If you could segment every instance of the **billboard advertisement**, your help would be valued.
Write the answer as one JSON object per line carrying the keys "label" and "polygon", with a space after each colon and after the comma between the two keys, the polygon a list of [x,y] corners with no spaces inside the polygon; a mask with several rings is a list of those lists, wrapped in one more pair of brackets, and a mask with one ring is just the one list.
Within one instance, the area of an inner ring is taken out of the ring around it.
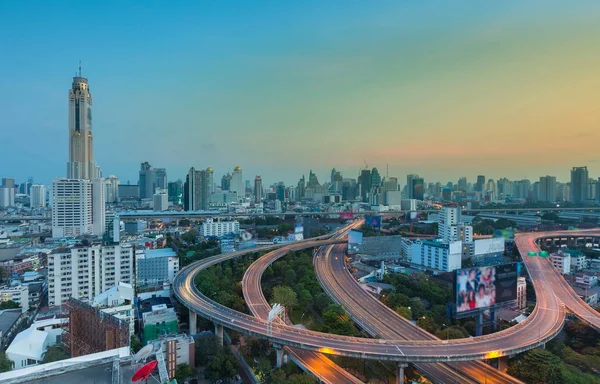
{"label": "billboard advertisement", "polygon": [[354,217],[354,213],[352,212],[341,212],[340,215],[340,219],[343,220],[352,220]]}
{"label": "billboard advertisement", "polygon": [[382,217],[380,216],[365,216],[365,225],[369,227],[371,227],[377,230],[380,230],[381,228]]}
{"label": "billboard advertisement", "polygon": [[360,231],[355,230],[351,230],[348,234],[348,252],[349,254],[353,254],[359,252],[363,242],[363,233]]}
{"label": "billboard advertisement", "polygon": [[504,238],[489,238],[485,239],[478,239],[474,241],[474,254],[477,255],[491,254],[504,253],[505,249],[505,242]]}
{"label": "billboard advertisement", "polygon": [[505,302],[516,300],[517,292],[517,279],[519,272],[517,263],[483,267],[478,267],[456,270],[456,309],[457,313],[489,308]]}

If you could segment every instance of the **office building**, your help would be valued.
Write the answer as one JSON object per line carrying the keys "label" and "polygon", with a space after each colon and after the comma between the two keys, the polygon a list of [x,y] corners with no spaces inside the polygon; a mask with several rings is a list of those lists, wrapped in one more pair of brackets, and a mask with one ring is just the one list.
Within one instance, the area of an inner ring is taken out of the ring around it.
{"label": "office building", "polygon": [[93,202],[92,181],[83,179],[54,179],[52,186],[52,238],[75,237],[85,234],[89,234],[93,232],[93,211],[92,206]]}
{"label": "office building", "polygon": [[46,188],[44,185],[40,185],[36,184],[31,186],[30,193],[31,191],[30,198],[30,204],[31,208],[44,208],[46,205]]}
{"label": "office building", "polygon": [[98,295],[122,282],[131,284],[133,275],[133,248],[129,245],[112,245],[106,246],[95,244],[88,246],[73,246],[66,248],[57,248],[48,255],[48,297],[49,305],[60,305],[66,302],[70,296],[85,302],[90,302]]}
{"label": "office building", "polygon": [[481,193],[485,192],[485,176],[483,175],[479,175],[478,174],[477,179],[474,190],[475,189],[476,192],[481,192]]}
{"label": "office building", "polygon": [[436,270],[448,272],[461,268],[462,248],[462,242],[458,241],[449,243],[440,241],[418,240],[411,244],[411,262],[429,268]]}
{"label": "office building", "polygon": [[472,226],[464,224],[461,219],[461,209],[458,207],[444,207],[439,211],[438,226],[438,236],[447,242],[460,241],[467,243],[473,242],[473,230]]}
{"label": "office building", "polygon": [[538,193],[537,197],[539,201],[548,202],[556,202],[556,177],[552,176],[544,176],[540,178],[538,188]]}
{"label": "office building", "polygon": [[168,210],[169,206],[168,195],[166,190],[157,188],[156,192],[153,197],[153,210],[156,211],[160,212]]}
{"label": "office building", "polygon": [[526,309],[527,305],[526,298],[526,286],[527,286],[525,277],[518,277],[517,282],[517,309],[522,310]]}
{"label": "office building", "polygon": [[160,249],[148,249],[136,251],[136,281],[138,285],[158,285],[164,283],[171,283],[179,270],[179,259],[176,252],[170,248],[164,248]]}
{"label": "office building", "polygon": [[260,203],[263,199],[263,191],[262,180],[261,176],[256,175],[254,185],[254,193],[255,201],[256,203]]}
{"label": "office building", "polygon": [[214,180],[214,171],[212,167],[209,167],[206,169],[208,181],[208,185],[209,195],[216,192],[216,188]]}
{"label": "office building", "polygon": [[14,286],[4,286],[0,287],[0,302],[5,302],[10,301],[14,302],[19,305],[24,313],[29,310],[29,290],[28,285],[23,285],[19,284]]}
{"label": "office building", "polygon": [[106,227],[106,223],[105,218],[106,214],[105,199],[105,190],[104,179],[94,179],[91,181],[92,187],[92,233],[98,236],[102,236],[104,234]]}
{"label": "office building", "polygon": [[2,183],[0,187],[0,208],[14,207],[15,203],[15,183],[13,178],[3,178]]}
{"label": "office building", "polygon": [[105,196],[107,204],[113,204],[118,203],[119,199],[119,179],[114,175],[110,175],[104,180],[105,186]]}
{"label": "office building", "polygon": [[407,199],[424,200],[424,179],[415,174],[411,174],[407,176]]}
{"label": "office building", "polygon": [[183,198],[183,182],[180,180],[176,180],[178,181],[168,183],[168,200],[171,202],[178,204],[182,204]]}
{"label": "office building", "polygon": [[150,311],[144,312],[142,313],[143,325],[143,338],[145,342],[157,339],[158,337],[166,335],[173,335],[178,333],[178,327],[177,314],[173,308],[168,308],[166,304],[161,304],[157,305],[153,305]]}
{"label": "office building", "polygon": [[156,176],[155,171],[152,167],[148,162],[141,163],[139,174],[139,199],[151,199],[154,194],[156,186]]}
{"label": "office building", "polygon": [[184,184],[184,209],[187,211],[207,210],[209,205],[209,176],[206,170],[197,171],[193,166],[189,171]]}
{"label": "office building", "polygon": [[231,188],[231,182],[232,178],[231,174],[227,173],[227,174],[222,176],[221,183],[221,190],[224,191],[229,191]]}
{"label": "office building", "polygon": [[242,171],[241,167],[237,166],[236,168],[235,166],[233,173],[231,177],[231,185],[230,190],[237,193],[238,198],[241,200],[245,197],[245,189],[242,176]]}
{"label": "office building", "polygon": [[153,343],[158,342],[162,350],[169,378],[173,378],[176,373],[177,366],[181,364],[187,364],[191,366],[195,366],[195,342],[192,336],[185,334],[180,334],[176,335],[163,335],[159,336],[158,340],[152,340],[149,342]]}
{"label": "office building", "polygon": [[80,67],[79,75],[73,78],[72,86],[69,92],[69,161],[67,165],[67,179],[81,179],[90,180],[102,177],[102,172],[94,160],[93,151],[92,109],[92,97],[89,87],[87,78],[82,78]]}
{"label": "office building", "polygon": [[275,190],[276,195],[276,199],[280,201],[280,202],[284,202],[286,200],[285,195],[285,185],[281,182],[277,184]]}
{"label": "office building", "polygon": [[365,169],[361,171],[359,177],[359,181],[360,193],[361,201],[365,202],[369,202],[369,195],[371,191],[371,181],[372,183],[371,170]]}
{"label": "office building", "polygon": [[200,227],[200,235],[207,237],[221,237],[232,234],[237,235],[240,229],[239,221],[215,221],[211,218],[208,218]]}
{"label": "office building", "polygon": [[570,195],[570,199],[572,203],[578,204],[582,204],[587,200],[588,186],[588,170],[586,166],[582,167],[573,167],[571,171]]}
{"label": "office building", "polygon": [[139,189],[139,185],[132,185],[128,184],[124,185],[120,184],[122,185],[118,185],[118,195],[119,201],[128,201],[139,200],[140,193]]}
{"label": "office building", "polygon": [[154,188],[156,189],[160,189],[165,190],[168,188],[167,177],[167,172],[165,168],[155,168],[154,171]]}

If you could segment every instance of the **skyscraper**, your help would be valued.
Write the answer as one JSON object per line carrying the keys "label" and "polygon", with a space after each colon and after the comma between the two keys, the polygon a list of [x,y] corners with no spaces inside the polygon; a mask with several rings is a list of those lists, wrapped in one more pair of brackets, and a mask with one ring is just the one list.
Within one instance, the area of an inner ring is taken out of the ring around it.
{"label": "skyscraper", "polygon": [[573,167],[571,171],[570,198],[573,203],[580,204],[586,201],[587,197],[588,181],[588,173],[587,166],[582,167]]}
{"label": "skyscraper", "polygon": [[540,177],[538,189],[538,195],[537,197],[539,201],[548,202],[552,202],[556,201],[556,177],[550,176],[546,176]]}
{"label": "skyscraper", "polygon": [[46,206],[46,187],[43,185],[36,185],[31,186],[30,204],[31,208],[38,208],[42,207],[42,208]]}
{"label": "skyscraper", "polygon": [[262,180],[261,176],[257,175],[255,178],[254,185],[254,193],[255,201],[256,203],[260,203],[262,201],[263,197],[263,191]]}
{"label": "skyscraper", "polygon": [[214,173],[213,169],[212,167],[208,167],[206,170],[207,172],[209,188],[209,194],[211,194],[215,192]]}
{"label": "skyscraper", "polygon": [[184,186],[184,209],[188,211],[207,210],[209,201],[209,179],[208,172],[204,170],[197,171],[193,166],[189,171]]}
{"label": "skyscraper", "polygon": [[93,210],[92,181],[84,179],[54,179],[52,185],[52,238],[75,237],[93,232]]}
{"label": "skyscraper", "polygon": [[111,204],[119,202],[119,192],[118,194],[119,186],[119,179],[115,175],[111,175],[105,179],[104,184],[105,182],[105,191],[106,203],[111,203]]}
{"label": "skyscraper", "polygon": [[160,189],[164,190],[168,188],[167,181],[167,172],[165,168],[155,168],[154,171],[155,180],[154,187],[156,189]]}
{"label": "skyscraper", "polygon": [[485,176],[483,175],[478,175],[477,177],[477,181],[474,188],[476,192],[486,192],[484,191],[485,185]]}
{"label": "skyscraper", "polygon": [[231,186],[230,190],[237,193],[238,200],[242,200],[245,196],[245,187],[243,181],[242,174],[242,170],[240,166],[236,166],[234,169],[231,179]]}
{"label": "skyscraper", "polygon": [[224,191],[229,191],[231,188],[231,178],[232,180],[231,174],[227,173],[227,174],[222,176],[221,183],[221,190]]}
{"label": "skyscraper", "polygon": [[180,180],[176,180],[178,181],[168,183],[168,199],[170,202],[174,202],[181,205],[183,193],[183,182]]}
{"label": "skyscraper", "polygon": [[80,66],[78,76],[73,78],[72,87],[69,92],[69,161],[67,165],[67,179],[85,179],[89,180],[102,177],[101,171],[94,160],[93,153],[92,114],[92,96],[90,92],[87,78],[81,77],[81,68]]}
{"label": "skyscraper", "polygon": [[154,192],[156,188],[156,184],[155,171],[152,167],[148,162],[143,162],[145,163],[141,163],[139,174],[139,183],[140,199],[144,199],[153,198]]}
{"label": "skyscraper", "polygon": [[363,169],[365,170],[361,170],[361,172],[359,176],[360,194],[361,200],[364,202],[368,202],[369,198],[368,197],[371,191],[371,171],[367,169]]}
{"label": "skyscraper", "polygon": [[424,179],[416,174],[408,174],[407,177],[407,198],[412,199],[423,200],[424,196]]}
{"label": "skyscraper", "polygon": [[15,183],[13,178],[3,178],[2,183],[0,187],[0,208],[12,207],[15,203]]}

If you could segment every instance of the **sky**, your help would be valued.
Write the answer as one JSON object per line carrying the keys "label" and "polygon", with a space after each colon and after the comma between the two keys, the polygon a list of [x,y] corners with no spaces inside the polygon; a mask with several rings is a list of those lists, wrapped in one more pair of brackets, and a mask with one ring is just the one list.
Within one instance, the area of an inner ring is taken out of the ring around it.
{"label": "sky", "polygon": [[124,183],[137,183],[140,162],[167,169],[169,180],[184,179],[188,168],[215,168],[216,180],[239,164],[246,180],[262,174],[265,185],[281,180],[291,185],[312,168],[324,182],[334,166],[346,177],[355,177],[366,164],[403,181],[408,173],[418,173],[428,181],[455,182],[459,176],[520,179],[549,174],[567,182],[571,167],[587,165],[592,178],[600,176],[600,22],[600,1],[415,1],[221,1],[217,2],[141,1],[28,1],[0,2],[0,177],[15,177],[19,183],[32,175],[37,182],[50,183],[52,178],[65,176],[68,157],[68,92],[80,59],[93,96],[94,155],[105,175],[114,174]]}

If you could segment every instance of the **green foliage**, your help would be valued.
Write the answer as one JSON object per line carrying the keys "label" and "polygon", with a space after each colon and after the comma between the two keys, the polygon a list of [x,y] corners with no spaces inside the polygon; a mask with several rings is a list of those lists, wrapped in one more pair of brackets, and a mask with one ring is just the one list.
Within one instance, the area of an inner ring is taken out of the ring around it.
{"label": "green foliage", "polygon": [[505,219],[499,219],[496,221],[489,219],[475,219],[473,226],[473,232],[477,234],[484,235],[492,235],[495,230],[497,229],[516,228],[516,223],[512,221]]}
{"label": "green foliage", "polygon": [[192,244],[195,243],[199,235],[199,233],[196,229],[192,229],[181,235],[181,239],[188,243]]}
{"label": "green foliage", "polygon": [[323,312],[323,320],[322,331],[328,333],[351,336],[356,336],[358,333],[356,328],[342,307],[336,304],[332,304]]}
{"label": "green foliage", "polygon": [[295,291],[291,287],[287,286],[281,286],[281,285],[273,288],[271,303],[278,303],[284,306],[287,310],[292,308],[298,304],[297,295]]}
{"label": "green foliage", "polygon": [[12,361],[8,359],[5,352],[4,351],[0,351],[0,372],[6,372],[11,370],[13,365]]}
{"label": "green foliage", "polygon": [[190,365],[186,363],[182,363],[182,364],[177,365],[175,373],[175,379],[176,379],[178,383],[184,383],[185,380],[190,377],[196,376],[197,372],[194,368],[190,367]]}
{"label": "green foliage", "polygon": [[424,316],[417,319],[417,325],[421,328],[432,334],[436,332],[439,328],[439,326],[435,321],[433,318],[425,316]]}
{"label": "green foliage", "polygon": [[543,220],[550,221],[554,221],[559,220],[559,216],[555,213],[549,212],[545,213],[544,213],[541,218]]}
{"label": "green foliage", "polygon": [[452,326],[435,332],[436,337],[443,340],[454,339],[467,338],[469,335],[466,329],[462,327],[458,326]]}
{"label": "green foliage", "polygon": [[224,377],[232,377],[238,371],[239,365],[237,360],[229,350],[223,348],[222,351],[215,355],[213,359],[206,365],[206,371],[209,378],[214,381]]}
{"label": "green foliage", "polygon": [[20,305],[15,302],[11,300],[9,300],[0,303],[0,310],[21,308],[20,307]]}
{"label": "green foliage", "polygon": [[409,320],[412,320],[412,313],[411,309],[407,307],[400,306],[395,309],[395,310],[399,315]]}
{"label": "green foliage", "polygon": [[301,373],[303,374],[295,374],[289,377],[289,378],[286,383],[293,384],[314,384],[315,382],[313,378],[307,374],[305,373]]}
{"label": "green foliage", "polygon": [[423,303],[419,297],[414,297],[409,300],[409,306],[412,313],[415,318],[420,318],[424,316],[425,314],[425,308]]}
{"label": "green foliage", "polygon": [[204,337],[199,337],[195,339],[195,366],[202,366],[209,362],[213,357],[222,352],[223,347],[216,335],[212,335]]}
{"label": "green foliage", "polygon": [[133,353],[137,353],[143,346],[143,345],[140,340],[136,335],[131,335],[130,340],[130,347],[133,352]]}
{"label": "green foliage", "polygon": [[512,375],[529,384],[560,384],[564,383],[561,367],[562,363],[559,358],[554,355],[549,351],[537,349],[533,349],[524,354],[523,356],[510,363],[508,369],[508,374]]}
{"label": "green foliage", "polygon": [[277,368],[270,373],[268,383],[271,384],[287,384],[287,377],[285,371],[280,368]]}
{"label": "green foliage", "polygon": [[43,363],[47,363],[57,361],[68,359],[70,358],[70,356],[65,350],[60,347],[56,345],[48,347],[48,348],[46,352],[42,361]]}

